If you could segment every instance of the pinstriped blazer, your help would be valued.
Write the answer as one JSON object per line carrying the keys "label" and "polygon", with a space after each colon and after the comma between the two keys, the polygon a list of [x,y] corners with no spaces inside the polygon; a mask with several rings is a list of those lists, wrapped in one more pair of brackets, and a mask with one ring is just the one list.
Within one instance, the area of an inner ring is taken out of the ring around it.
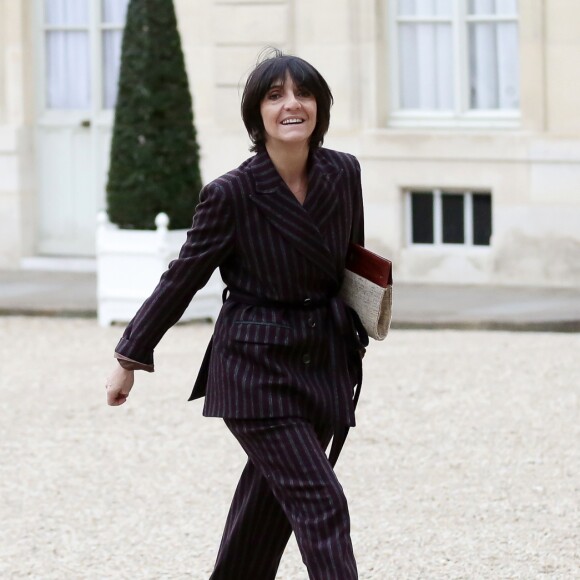
{"label": "pinstriped blazer", "polygon": [[[278,174],[266,151],[259,152],[236,169],[218,178],[203,188],[193,222],[178,258],[170,264],[153,293],[144,303],[126,329],[116,349],[118,356],[153,367],[153,351],[165,332],[179,319],[197,290],[204,286],[215,269],[219,267],[223,281],[231,289],[269,301],[298,302],[307,299],[317,302],[335,294],[340,284],[349,242],[364,243],[363,208],[359,162],[351,155],[318,147],[310,153],[308,191],[304,204],[300,204]],[[329,305],[306,309],[248,305],[227,299],[216,322],[207,379],[196,385],[192,398],[205,396],[203,415],[236,418],[251,418],[285,416],[326,417],[341,424],[354,425],[353,393],[361,354],[352,352],[352,340],[338,329]],[[341,302],[337,308],[347,309]]]}

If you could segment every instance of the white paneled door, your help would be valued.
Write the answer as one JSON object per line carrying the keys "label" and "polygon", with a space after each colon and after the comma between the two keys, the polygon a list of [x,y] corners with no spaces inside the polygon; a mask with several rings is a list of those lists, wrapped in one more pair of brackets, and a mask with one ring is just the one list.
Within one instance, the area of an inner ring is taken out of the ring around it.
{"label": "white paneled door", "polygon": [[54,255],[91,256],[95,251],[95,225],[97,212],[105,207],[105,191],[112,126],[119,68],[122,34],[128,0],[36,0],[37,13],[38,111],[36,137],[36,183],[38,194],[38,221],[37,250],[39,254]]}

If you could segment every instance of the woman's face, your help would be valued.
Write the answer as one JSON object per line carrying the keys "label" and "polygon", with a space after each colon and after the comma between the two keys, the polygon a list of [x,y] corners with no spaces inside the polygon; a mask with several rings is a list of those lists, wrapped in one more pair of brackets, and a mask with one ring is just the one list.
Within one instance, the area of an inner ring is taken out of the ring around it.
{"label": "woman's face", "polygon": [[316,126],[317,106],[315,97],[308,91],[296,85],[287,72],[284,84],[280,81],[274,82],[261,102],[260,110],[265,130],[265,138],[266,144],[278,143],[292,145],[304,143],[308,146],[309,140]]}

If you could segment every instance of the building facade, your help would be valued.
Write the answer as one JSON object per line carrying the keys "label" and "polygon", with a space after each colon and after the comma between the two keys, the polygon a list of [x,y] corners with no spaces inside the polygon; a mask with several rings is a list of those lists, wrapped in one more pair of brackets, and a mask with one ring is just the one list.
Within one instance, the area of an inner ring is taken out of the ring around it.
{"label": "building facade", "polygon": [[[368,246],[394,259],[397,281],[574,286],[580,284],[580,115],[575,89],[580,83],[580,3],[572,0],[256,0],[174,0],[187,64],[202,155],[202,176],[207,182],[249,157],[249,144],[238,110],[245,76],[265,46],[273,45],[309,60],[324,74],[336,96],[326,146],[356,154],[363,168]],[[0,268],[19,268],[32,257],[93,257],[95,214],[103,208],[116,83],[126,0],[0,0]]]}

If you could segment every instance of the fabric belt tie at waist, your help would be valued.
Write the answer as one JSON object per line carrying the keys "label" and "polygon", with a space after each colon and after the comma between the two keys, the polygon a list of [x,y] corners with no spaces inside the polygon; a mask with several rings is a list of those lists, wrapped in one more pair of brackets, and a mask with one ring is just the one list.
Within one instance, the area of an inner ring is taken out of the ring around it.
{"label": "fabric belt tie at waist", "polygon": [[231,299],[232,301],[248,305],[298,310],[309,310],[327,306],[330,302],[332,298],[314,299],[308,298],[302,301],[284,301],[272,300],[264,298],[260,298],[253,295],[226,287],[222,294],[222,300],[225,304],[226,300]]}
{"label": "fabric belt tie at waist", "polygon": [[[368,336],[356,312],[346,306],[342,299],[335,295],[320,300],[307,299],[301,302],[289,302],[264,299],[238,291],[233,291],[226,287],[223,292],[222,297],[223,303],[227,300],[247,305],[288,309],[293,310],[310,310],[322,307],[329,307],[333,323],[339,334],[350,338],[351,350],[357,371],[356,384],[353,400],[353,406],[356,410],[362,384],[362,355],[369,342]],[[329,455],[329,460],[332,466],[335,465],[346,439],[350,426],[342,424],[335,424],[335,429],[332,446]],[[335,354],[333,350],[332,364],[336,366]]]}
{"label": "fabric belt tie at waist", "polygon": [[[342,336],[350,334],[355,339],[355,343],[359,349],[368,346],[369,340],[368,335],[358,316],[354,311],[347,306],[340,297],[336,294],[326,298],[316,300],[310,299],[295,302],[264,299],[238,291],[233,291],[226,287],[223,292],[222,297],[223,302],[229,299],[235,302],[247,305],[278,308],[294,310],[310,310],[322,307],[330,307],[333,321],[336,328]],[[352,312],[352,316],[349,316],[347,309]]]}

